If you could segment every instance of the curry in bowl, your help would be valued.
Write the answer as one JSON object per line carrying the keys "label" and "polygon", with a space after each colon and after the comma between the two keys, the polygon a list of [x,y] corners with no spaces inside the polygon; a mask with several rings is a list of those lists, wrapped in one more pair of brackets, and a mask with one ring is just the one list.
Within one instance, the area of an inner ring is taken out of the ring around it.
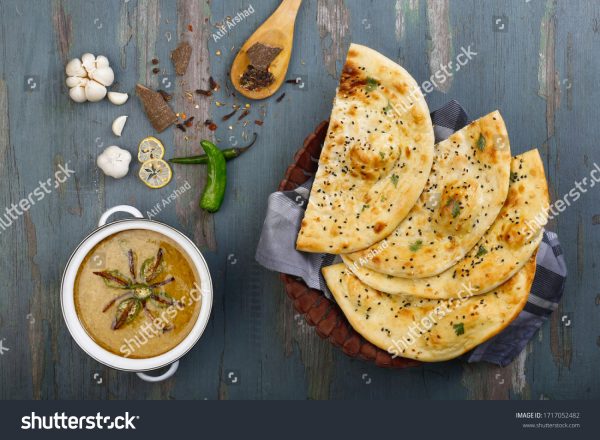
{"label": "curry in bowl", "polygon": [[74,296],[75,308],[80,321],[88,334],[97,344],[114,354],[129,358],[148,358],[158,356],[169,351],[182,342],[192,329],[198,317],[201,306],[200,280],[197,271],[184,251],[171,239],[157,232],[143,229],[133,229],[116,233],[102,240],[87,254],[79,268],[75,281]]}

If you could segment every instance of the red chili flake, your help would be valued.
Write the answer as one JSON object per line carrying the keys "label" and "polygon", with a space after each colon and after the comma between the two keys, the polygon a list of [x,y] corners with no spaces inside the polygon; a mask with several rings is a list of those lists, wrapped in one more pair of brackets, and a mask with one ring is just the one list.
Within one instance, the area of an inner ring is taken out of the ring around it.
{"label": "red chili flake", "polygon": [[231,113],[227,114],[222,117],[222,121],[227,121],[229,119],[237,112],[238,108],[235,108]]}
{"label": "red chili flake", "polygon": [[264,121],[260,120],[256,120],[254,121],[256,125],[262,126],[264,123]]}
{"label": "red chili flake", "polygon": [[240,115],[238,118],[238,122],[239,121],[246,117],[250,112],[248,109],[244,109],[244,110]]}
{"label": "red chili flake", "polygon": [[155,65],[159,64],[159,60],[157,58],[153,58],[151,61],[153,65]]}
{"label": "red chili flake", "polygon": [[158,74],[160,71],[161,70],[157,67],[156,67],[152,69],[152,71],[154,74]]}
{"label": "red chili flake", "polygon": [[218,127],[212,120],[208,119],[204,122],[205,127],[206,125],[210,131],[215,131]]}
{"label": "red chili flake", "polygon": [[188,127],[192,127],[194,118],[194,116],[189,117],[184,123],[184,126],[190,128]]}
{"label": "red chili flake", "polygon": [[214,80],[212,76],[210,76],[209,79],[209,83],[210,87],[213,91],[217,91],[220,89],[220,85]]}
{"label": "red chili flake", "polygon": [[210,90],[197,89],[196,88],[195,93],[198,94],[205,96],[212,96],[212,91]]}
{"label": "red chili flake", "polygon": [[282,93],[276,100],[276,102],[281,102],[285,96],[285,93]]}
{"label": "red chili flake", "polygon": [[184,132],[186,132],[186,130],[184,126],[180,123],[176,124],[176,127]]}
{"label": "red chili flake", "polygon": [[193,32],[193,28],[191,24],[188,25],[188,30],[191,32]]}
{"label": "red chili flake", "polygon": [[168,102],[172,99],[172,95],[171,95],[165,91],[160,89],[156,92],[158,92],[166,102]]}

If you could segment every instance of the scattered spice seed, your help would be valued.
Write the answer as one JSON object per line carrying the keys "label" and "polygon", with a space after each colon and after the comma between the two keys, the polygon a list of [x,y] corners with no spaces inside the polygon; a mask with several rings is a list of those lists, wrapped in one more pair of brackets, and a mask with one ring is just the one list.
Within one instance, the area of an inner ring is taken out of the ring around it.
{"label": "scattered spice seed", "polygon": [[239,121],[246,117],[250,112],[248,109],[247,109],[243,110],[243,111],[238,118],[238,122]]}
{"label": "scattered spice seed", "polygon": [[210,131],[215,131],[218,127],[212,120],[208,119],[204,122],[205,127],[206,125]]}
{"label": "scattered spice seed", "polygon": [[217,55],[215,56],[221,56],[221,51],[219,50],[217,50],[215,54]]}
{"label": "scattered spice seed", "polygon": [[198,94],[205,96],[212,96],[212,91],[209,90],[197,89],[196,88],[195,93]]}
{"label": "scattered spice seed", "polygon": [[153,65],[155,65],[159,64],[159,60],[157,58],[153,58],[151,61]]}
{"label": "scattered spice seed", "polygon": [[298,80],[296,79],[289,79],[285,81],[286,83],[291,84],[297,84],[298,82]]}
{"label": "scattered spice seed", "polygon": [[172,95],[163,90],[159,89],[157,92],[159,93],[166,102],[168,102],[172,99]]}
{"label": "scattered spice seed", "polygon": [[276,102],[281,102],[285,96],[285,92],[281,94],[276,100]]}
{"label": "scattered spice seed", "polygon": [[220,85],[216,82],[212,76],[210,76],[209,79],[209,83],[210,87],[213,91],[217,91],[220,89]]}
{"label": "scattered spice seed", "polygon": [[160,71],[161,70],[157,67],[156,67],[152,69],[152,71],[154,74],[158,74]]}
{"label": "scattered spice seed", "polygon": [[260,120],[256,120],[254,121],[256,125],[262,126],[264,123],[264,121]]}
{"label": "scattered spice seed", "polygon": [[239,109],[235,108],[234,109],[234,110],[228,114],[227,114],[222,117],[222,121],[226,121],[232,117],[237,111]]}
{"label": "scattered spice seed", "polygon": [[188,30],[191,32],[193,32],[193,28],[191,24],[188,25]]}
{"label": "scattered spice seed", "polygon": [[194,118],[194,116],[189,117],[184,123],[184,126],[187,127],[192,127]]}
{"label": "scattered spice seed", "polygon": [[175,125],[177,126],[176,127],[181,130],[181,131],[186,132],[186,130],[183,124],[179,123]]}

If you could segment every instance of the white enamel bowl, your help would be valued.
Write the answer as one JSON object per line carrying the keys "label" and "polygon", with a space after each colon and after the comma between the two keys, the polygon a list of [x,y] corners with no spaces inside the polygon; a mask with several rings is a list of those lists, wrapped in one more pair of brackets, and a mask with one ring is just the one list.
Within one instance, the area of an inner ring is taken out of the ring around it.
{"label": "white enamel bowl", "polygon": [[[141,379],[151,382],[159,382],[174,375],[178,367],[180,358],[192,348],[201,337],[209,321],[213,300],[212,282],[207,264],[201,253],[192,241],[180,232],[165,224],[144,218],[140,211],[133,207],[121,204],[108,210],[100,218],[98,228],[85,238],[74,251],[69,260],[63,274],[61,289],[61,303],[64,318],[69,331],[77,344],[90,356],[99,362],[113,368],[124,371],[136,372]],[[107,237],[119,232],[134,229],[143,229],[157,232],[175,241],[186,254],[195,267],[200,278],[201,292],[201,308],[194,326],[182,342],[167,352],[158,356],[144,359],[132,359],[116,355],[99,346],[88,334],[77,316],[74,299],[74,284],[79,267],[88,253],[100,242]],[[108,217],[117,212],[127,212],[136,218],[115,221],[107,224]],[[169,366],[166,372],[159,376],[153,376],[143,373]]]}

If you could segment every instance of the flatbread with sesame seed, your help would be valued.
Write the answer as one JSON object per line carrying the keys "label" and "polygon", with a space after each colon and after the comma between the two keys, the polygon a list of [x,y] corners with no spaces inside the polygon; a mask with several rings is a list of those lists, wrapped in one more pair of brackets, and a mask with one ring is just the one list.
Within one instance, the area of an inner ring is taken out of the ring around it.
{"label": "flatbread with sesame seed", "polygon": [[352,261],[347,256],[342,256],[349,269],[364,283],[377,290],[392,294],[407,294],[422,298],[441,299],[454,298],[467,289],[474,295],[483,294],[492,290],[513,276],[529,259],[541,242],[543,229],[546,222],[549,203],[548,189],[542,160],[537,150],[532,150],[512,158],[509,192],[503,207],[492,226],[462,260],[442,273],[432,277],[413,279],[390,276],[373,271]]}
{"label": "flatbread with sesame seed", "polygon": [[374,50],[352,43],[343,69],[317,171],[296,245],[298,250],[310,252],[347,253],[366,248],[388,236],[405,217],[417,200],[424,187],[432,165],[434,139],[433,128],[427,105],[416,81],[403,68]]}
{"label": "flatbread with sesame seed", "polygon": [[418,201],[406,217],[388,237],[364,250],[347,255],[350,259],[372,270],[389,275],[407,278],[422,278],[437,275],[460,261],[476,244],[496,219],[506,199],[509,185],[511,156],[508,136],[503,119],[497,110],[466,126],[435,146],[434,162],[425,188]]}
{"label": "flatbread with sesame seed", "polygon": [[323,273],[328,286],[343,312],[354,329],[370,342],[393,355],[428,362],[444,361],[460,356],[499,333],[514,320],[525,306],[536,269],[534,254],[525,265],[509,280],[489,293],[476,296],[465,295],[458,299],[440,300],[425,299],[406,295],[392,295],[380,292],[365,285],[342,264],[325,267]]}

